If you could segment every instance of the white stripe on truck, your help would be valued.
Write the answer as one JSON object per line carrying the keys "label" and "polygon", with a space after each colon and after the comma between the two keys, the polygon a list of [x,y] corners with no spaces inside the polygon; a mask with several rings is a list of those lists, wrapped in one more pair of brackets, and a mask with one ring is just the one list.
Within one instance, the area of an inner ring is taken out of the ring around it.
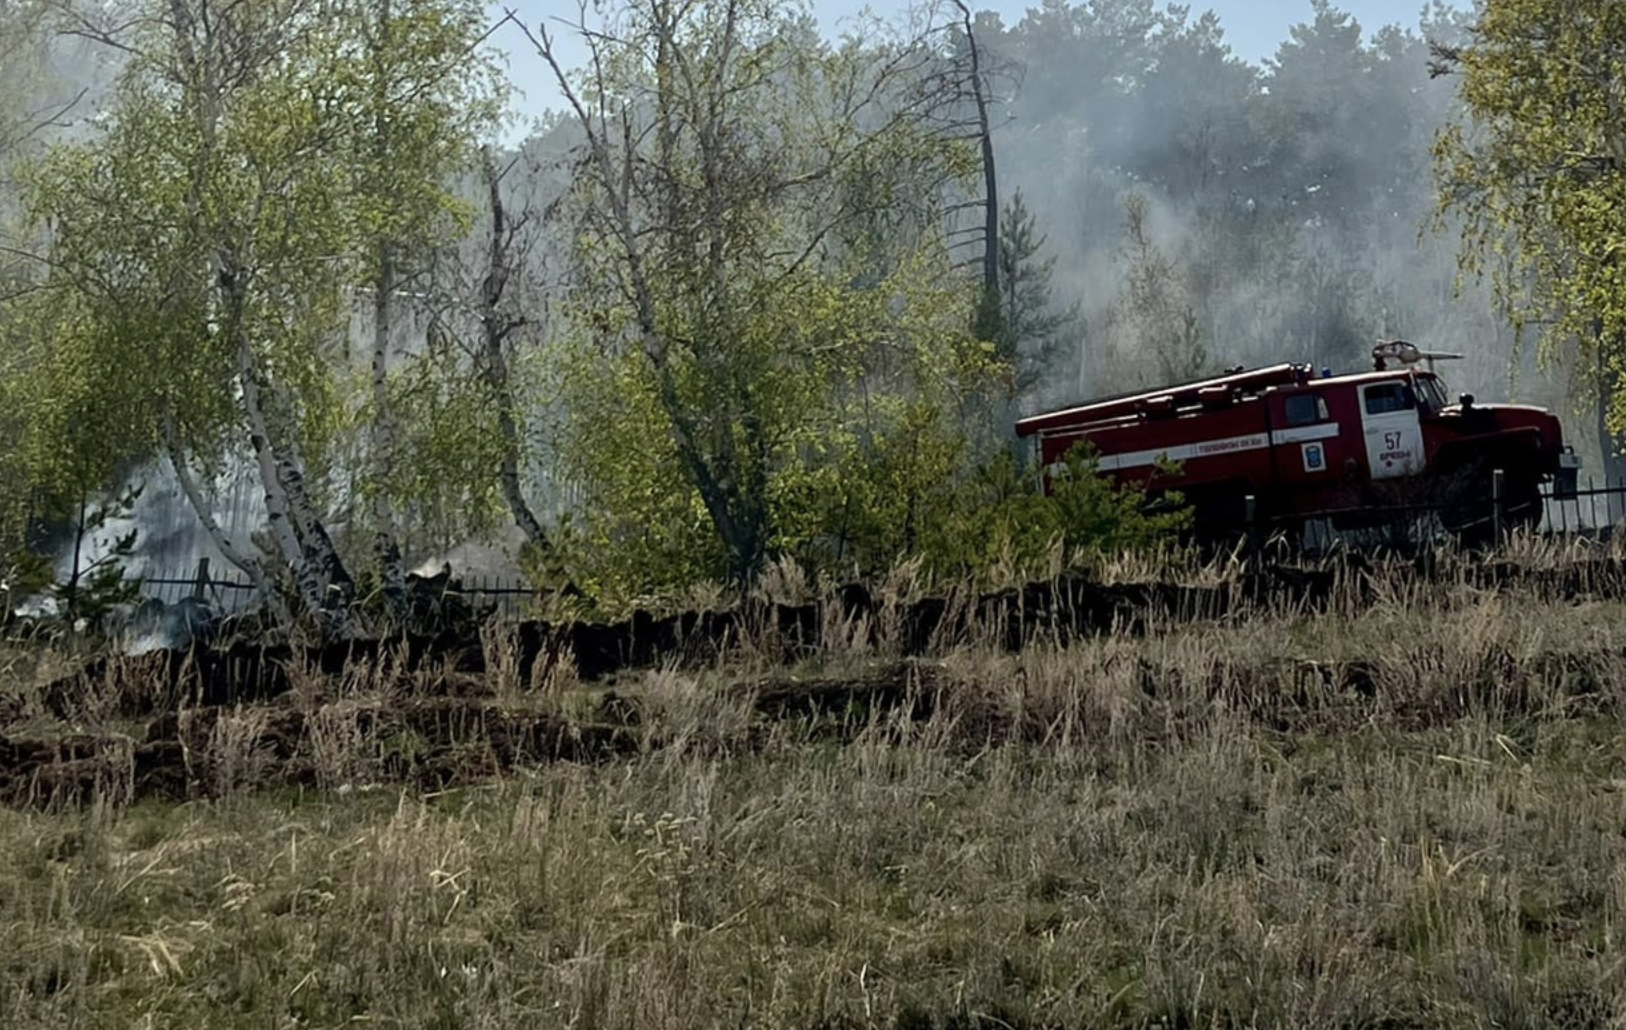
{"label": "white stripe on truck", "polygon": [[1304,442],[1331,438],[1337,436],[1339,431],[1336,422],[1320,424],[1276,431],[1271,434],[1272,442],[1277,445],[1295,442]]}
{"label": "white stripe on truck", "polygon": [[[1098,467],[1102,472],[1153,465],[1161,460],[1184,462],[1192,459],[1259,450],[1268,446],[1325,439],[1337,436],[1339,431],[1337,423],[1326,423],[1276,431],[1269,434],[1260,433],[1196,442],[1179,446],[1100,456]],[[1058,436],[1074,434],[1057,433]]]}

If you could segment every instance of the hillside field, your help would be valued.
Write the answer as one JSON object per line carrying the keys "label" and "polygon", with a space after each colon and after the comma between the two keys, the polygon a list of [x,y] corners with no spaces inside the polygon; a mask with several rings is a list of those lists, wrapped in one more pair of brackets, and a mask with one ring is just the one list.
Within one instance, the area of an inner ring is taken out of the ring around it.
{"label": "hillside field", "polygon": [[1015,650],[973,630],[905,655],[883,625],[827,624],[819,650],[784,665],[768,642],[738,638],[715,660],[626,669],[587,681],[559,667],[521,678],[501,635],[486,636],[480,672],[359,662],[337,674],[294,668],[286,692],[245,703],[142,708],[139,659],[117,660],[75,680],[67,658],[17,644],[0,656],[0,1026],[23,1028],[561,1027],[1014,1030],[1045,1027],[1605,1028],[1626,1026],[1626,561],[1570,548],[1508,554],[1490,581],[1466,558],[1417,576],[1370,567],[1335,576],[1317,599],[1253,599],[1207,617],[1148,609],[1137,626],[1071,637],[1037,630]]}

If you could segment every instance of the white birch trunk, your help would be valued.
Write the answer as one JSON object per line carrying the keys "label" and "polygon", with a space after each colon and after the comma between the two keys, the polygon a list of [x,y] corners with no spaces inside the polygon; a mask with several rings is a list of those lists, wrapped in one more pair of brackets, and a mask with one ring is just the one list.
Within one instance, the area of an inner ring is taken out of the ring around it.
{"label": "white birch trunk", "polygon": [[372,507],[375,523],[374,555],[377,562],[386,601],[391,614],[399,617],[404,606],[405,578],[398,541],[395,515],[389,493],[393,481],[395,458],[395,428],[388,390],[388,355],[393,333],[393,293],[395,286],[394,254],[388,242],[380,242],[379,262],[374,301],[374,343],[371,368],[374,415],[372,426],[372,442],[377,475]]}
{"label": "white birch trunk", "polygon": [[239,327],[237,345],[238,378],[249,429],[250,442],[264,489],[269,527],[273,538],[295,575],[296,585],[302,602],[312,613],[323,607],[324,593],[319,572],[306,553],[296,521],[291,513],[288,492],[283,486],[282,463],[271,442],[269,422],[251,348],[246,334]]}
{"label": "white birch trunk", "polygon": [[[291,521],[300,540],[305,563],[305,572],[314,580],[314,588],[323,599],[323,607],[330,609],[348,604],[354,597],[354,583],[347,571],[327,530],[323,518],[309,498],[302,472],[303,464],[296,444],[290,439],[276,449],[274,464]],[[293,410],[284,391],[277,391],[284,410]]]}
{"label": "white birch trunk", "polygon": [[297,570],[304,560],[304,552],[290,514],[286,494],[282,487],[277,469],[277,458],[270,441],[269,423],[264,409],[256,367],[246,334],[241,334],[237,344],[238,378],[243,397],[243,406],[249,429],[249,442],[255,458],[264,490],[270,531],[286,562]]}
{"label": "white birch trunk", "polygon": [[173,440],[167,440],[166,454],[175,473],[177,481],[210,541],[228,562],[247,576],[254,591],[262,596],[269,597],[269,582],[259,562],[238,549],[220,526],[205,502],[185,458]]}

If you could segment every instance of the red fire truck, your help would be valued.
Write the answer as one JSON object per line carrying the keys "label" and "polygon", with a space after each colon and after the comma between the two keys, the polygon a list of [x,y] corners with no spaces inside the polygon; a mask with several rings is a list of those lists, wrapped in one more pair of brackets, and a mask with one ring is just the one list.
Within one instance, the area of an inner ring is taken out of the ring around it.
{"label": "red fire truck", "polygon": [[1227,536],[1247,528],[1249,498],[1262,525],[1293,525],[1324,518],[1338,531],[1389,525],[1399,512],[1436,511],[1444,528],[1461,536],[1477,536],[1495,523],[1492,500],[1500,487],[1501,525],[1535,525],[1542,515],[1542,483],[1552,481],[1557,496],[1573,492],[1579,463],[1554,414],[1529,405],[1477,404],[1469,394],[1452,403],[1433,366],[1436,359],[1459,356],[1424,352],[1398,339],[1374,347],[1372,372],[1318,376],[1308,364],[1286,363],[1125,395],[1021,419],[1016,426],[1019,437],[1034,437],[1047,488],[1068,452],[1081,443],[1091,445],[1101,473],[1144,488],[1151,502],[1176,491],[1190,505],[1197,534]]}

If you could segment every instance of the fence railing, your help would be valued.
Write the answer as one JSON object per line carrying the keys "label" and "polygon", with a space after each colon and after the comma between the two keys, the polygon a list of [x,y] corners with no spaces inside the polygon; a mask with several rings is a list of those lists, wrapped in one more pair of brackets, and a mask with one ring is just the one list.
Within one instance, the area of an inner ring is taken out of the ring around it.
{"label": "fence railing", "polygon": [[145,575],[139,578],[141,595],[173,606],[189,599],[206,602],[223,614],[235,614],[253,603],[253,586],[244,578],[218,578],[212,574],[209,559],[205,557],[200,559],[195,571],[188,577],[172,574],[155,576]]}
{"label": "fence railing", "polygon": [[[144,575],[139,578],[141,596],[174,606],[188,600],[200,601],[224,615],[239,613],[254,604],[254,588],[247,578],[235,573],[221,575],[212,571],[209,559],[203,558],[189,574],[180,574],[181,570],[163,570],[159,575]],[[478,610],[494,608],[500,617],[520,617],[527,614],[538,593],[517,576],[510,579],[494,576],[475,574],[461,577],[444,592],[462,599]]]}
{"label": "fence railing", "polygon": [[1626,521],[1626,478],[1611,480],[1606,476],[1601,487],[1589,477],[1579,483],[1573,494],[1562,498],[1554,497],[1550,489],[1543,492],[1544,512],[1541,529],[1553,533],[1564,533],[1610,527]]}
{"label": "fence railing", "polygon": [[[1564,534],[1594,531],[1626,522],[1626,479],[1596,481],[1587,477],[1573,491],[1557,496],[1549,486],[1542,493],[1542,515],[1535,532],[1543,534]],[[173,606],[189,598],[205,602],[224,615],[243,611],[254,602],[253,589],[247,579],[234,573],[222,576],[213,571],[206,557],[192,570],[169,570],[166,574],[141,576],[141,594]],[[450,591],[478,610],[494,609],[500,618],[526,617],[539,593],[518,576],[507,577],[485,574],[464,574]],[[1362,509],[1366,515],[1386,515],[1398,520],[1425,516],[1440,509],[1441,505],[1424,503]],[[1282,520],[1262,519],[1252,524],[1255,532],[1263,536],[1282,527]],[[1486,519],[1493,518],[1492,506],[1487,504]]]}
{"label": "fence railing", "polygon": [[[1340,516],[1359,516],[1359,521],[1370,529],[1342,532],[1337,535],[1372,535],[1386,538],[1398,531],[1413,534],[1413,542],[1420,542],[1430,534],[1429,517],[1443,514],[1451,505],[1435,499],[1399,504],[1362,505],[1345,510],[1323,512],[1314,517],[1256,514],[1253,499],[1248,497],[1243,518],[1246,531],[1258,541],[1282,532],[1316,535],[1328,520],[1341,521]],[[1580,481],[1573,489],[1560,493],[1550,484],[1542,486],[1540,497],[1540,516],[1531,528],[1537,535],[1566,535],[1601,531],[1626,523],[1626,478],[1598,482],[1590,478]],[[1471,525],[1501,536],[1504,508],[1487,497],[1481,514],[1474,514]],[[1493,497],[1500,498],[1500,481],[1493,488]],[[1443,525],[1435,523],[1432,531],[1443,532]],[[1459,519],[1463,516],[1458,510],[1452,517]],[[1521,519],[1519,525],[1529,525]]]}

